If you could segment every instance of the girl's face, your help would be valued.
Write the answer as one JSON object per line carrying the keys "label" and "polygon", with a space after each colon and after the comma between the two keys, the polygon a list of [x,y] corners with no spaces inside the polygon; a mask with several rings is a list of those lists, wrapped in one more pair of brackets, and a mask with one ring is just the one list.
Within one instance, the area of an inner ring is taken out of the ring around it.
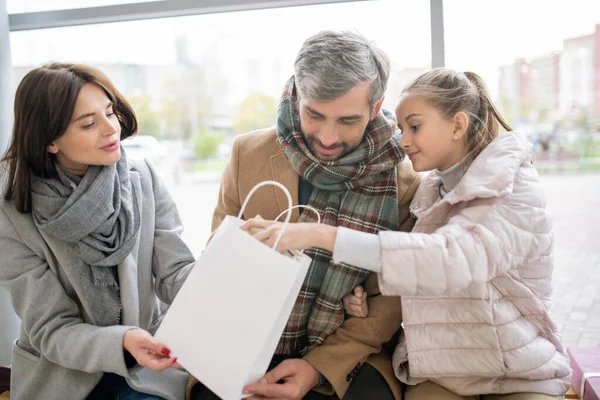
{"label": "girl's face", "polygon": [[94,84],[86,84],[82,88],[78,96],[72,118],[66,132],[47,147],[48,152],[55,154],[58,165],[66,171],[79,175],[84,175],[89,165],[111,165],[117,162],[121,158],[120,143],[121,127],[113,108],[112,103],[102,88]]}
{"label": "girl's face", "polygon": [[468,152],[466,137],[466,131],[468,127],[468,117],[462,112],[457,113],[452,119],[447,118],[421,97],[415,95],[405,94],[401,98],[396,109],[396,114],[398,125],[402,132],[400,144],[411,161],[415,171],[444,170],[449,168],[464,158]]}

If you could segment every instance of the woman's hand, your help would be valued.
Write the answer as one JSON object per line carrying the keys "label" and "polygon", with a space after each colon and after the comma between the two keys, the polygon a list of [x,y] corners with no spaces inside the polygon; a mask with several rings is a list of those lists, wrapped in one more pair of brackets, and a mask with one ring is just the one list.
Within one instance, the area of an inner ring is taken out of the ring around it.
{"label": "woman's hand", "polygon": [[[285,229],[276,250],[280,252],[291,250],[301,250],[308,249],[312,247],[318,247],[332,252],[334,247],[337,231],[337,227],[314,223],[289,223]],[[262,229],[253,235],[254,237],[272,247],[284,227],[284,223],[253,218],[248,220],[241,228],[244,230],[249,230],[255,228]]]}
{"label": "woman's hand", "polygon": [[363,290],[362,286],[357,286],[352,293],[345,296],[343,300],[345,310],[348,315],[361,318],[367,317],[368,313],[367,293]]}
{"label": "woman's hand", "polygon": [[167,347],[160,343],[149,333],[144,330],[139,328],[130,330],[125,333],[123,345],[124,349],[128,351],[135,359],[139,365],[159,372],[172,367],[183,369],[177,362],[177,358],[170,357],[170,351]]}

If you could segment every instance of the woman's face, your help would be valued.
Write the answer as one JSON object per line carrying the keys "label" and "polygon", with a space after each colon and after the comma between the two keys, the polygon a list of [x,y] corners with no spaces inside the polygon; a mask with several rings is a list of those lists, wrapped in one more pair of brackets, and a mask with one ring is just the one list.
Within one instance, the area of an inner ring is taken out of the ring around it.
{"label": "woman's face", "polygon": [[48,152],[55,154],[58,165],[63,169],[76,175],[84,175],[89,165],[111,165],[117,162],[121,158],[120,141],[121,127],[113,108],[112,103],[102,88],[94,84],[88,83],[82,87],[77,99],[73,115],[69,125],[64,134],[50,144],[47,148]]}
{"label": "woman's face", "polygon": [[461,112],[451,119],[446,117],[421,97],[410,95],[404,95],[400,100],[396,109],[396,114],[398,125],[402,132],[400,144],[411,161],[415,171],[444,170],[459,162],[467,153],[467,146],[465,132],[468,121],[466,115]]}

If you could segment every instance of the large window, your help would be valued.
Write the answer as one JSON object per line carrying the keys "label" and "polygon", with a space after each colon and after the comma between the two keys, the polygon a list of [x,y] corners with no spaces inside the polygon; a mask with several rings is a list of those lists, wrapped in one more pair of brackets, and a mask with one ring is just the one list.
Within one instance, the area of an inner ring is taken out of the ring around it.
{"label": "large window", "polygon": [[[103,70],[132,102],[140,122],[140,137],[125,142],[131,156],[152,157],[170,186],[186,225],[184,238],[198,256],[209,235],[211,215],[216,202],[219,178],[235,135],[273,124],[280,90],[293,70],[293,60],[304,39],[322,29],[356,29],[380,45],[392,59],[392,71],[384,106],[392,109],[403,86],[431,66],[431,36],[444,32],[444,41],[433,37],[435,62],[444,59],[448,68],[477,72],[487,81],[492,97],[510,124],[532,138],[533,156],[554,222],[555,242],[553,253],[555,258],[553,312],[567,345],[600,345],[600,254],[598,249],[600,158],[600,1],[596,0],[424,0],[418,1],[376,0],[239,12],[16,32],[9,34],[16,84],[28,70],[52,60],[92,64]],[[7,0],[9,14],[140,3],[158,8],[175,3],[196,7],[192,0],[158,0]],[[69,18],[53,12],[50,19],[67,18],[70,25],[120,20],[114,16],[115,8],[105,6],[104,13],[95,20],[97,8]],[[36,14],[19,15],[20,29],[30,29],[37,24]],[[258,0],[244,0],[251,9],[265,3]],[[128,5],[143,14],[143,5]],[[443,25],[437,6],[443,3]]]}
{"label": "large window", "polygon": [[392,109],[401,89],[408,81],[431,66],[429,2],[425,1],[408,6],[396,0],[371,1],[295,7],[62,28],[13,32],[10,37],[16,84],[32,68],[50,61],[66,61],[92,64],[103,70],[132,102],[140,121],[140,138],[125,142],[132,154],[151,155],[172,187],[186,226],[186,239],[197,254],[202,249],[210,231],[210,218],[217,198],[218,180],[235,135],[273,125],[279,96],[285,82],[292,74],[295,55],[306,38],[323,29],[342,30],[356,30],[375,42],[388,53],[392,62],[392,71],[385,106]]}

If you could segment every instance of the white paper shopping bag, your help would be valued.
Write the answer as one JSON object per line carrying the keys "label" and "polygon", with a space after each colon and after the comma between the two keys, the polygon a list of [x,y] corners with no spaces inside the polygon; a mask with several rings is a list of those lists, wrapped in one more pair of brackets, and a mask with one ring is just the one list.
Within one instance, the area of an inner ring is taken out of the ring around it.
{"label": "white paper shopping bag", "polygon": [[259,183],[249,194],[238,217],[227,216],[217,230],[178,294],[155,335],[157,339],[169,347],[183,367],[223,400],[239,400],[242,396],[242,390],[245,385],[256,382],[266,371],[299,292],[311,261],[309,257],[297,251],[293,257],[283,255],[259,241],[239,228],[244,222],[240,218],[250,197],[258,187],[271,184],[281,187],[287,194],[290,207],[285,224],[289,221],[291,210],[291,197],[283,185],[272,181]]}

